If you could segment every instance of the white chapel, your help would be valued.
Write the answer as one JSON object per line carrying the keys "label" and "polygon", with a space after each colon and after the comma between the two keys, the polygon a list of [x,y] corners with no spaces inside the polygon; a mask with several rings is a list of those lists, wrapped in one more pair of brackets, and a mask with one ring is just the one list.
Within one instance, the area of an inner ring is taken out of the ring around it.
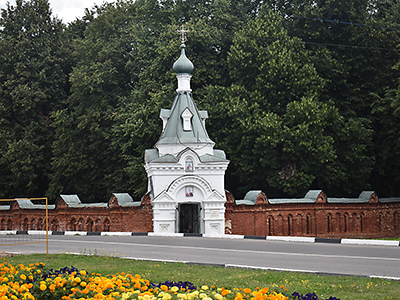
{"label": "white chapel", "polygon": [[168,235],[177,233],[192,234],[201,234],[207,236],[223,235],[225,230],[225,204],[226,200],[224,184],[224,178],[229,162],[226,158],[224,151],[214,149],[215,144],[209,137],[205,127],[205,122],[208,116],[207,111],[199,111],[196,106],[190,85],[191,73],[194,67],[191,61],[185,55],[184,32],[182,28],[182,36],[181,55],[173,66],[178,82],[177,93],[173,102],[171,109],[161,109],[160,116],[163,122],[163,129],[160,137],[154,149],[145,150],[145,168],[148,178],[148,189],[150,193],[153,210],[153,229],[155,234]]}

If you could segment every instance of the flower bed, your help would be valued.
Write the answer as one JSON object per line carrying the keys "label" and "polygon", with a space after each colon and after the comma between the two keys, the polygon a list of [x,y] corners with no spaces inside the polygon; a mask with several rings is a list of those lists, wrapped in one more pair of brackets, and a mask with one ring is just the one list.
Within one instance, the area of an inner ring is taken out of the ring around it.
{"label": "flower bed", "polygon": [[[127,273],[121,273],[109,276],[94,273],[89,274],[84,270],[79,270],[73,267],[66,267],[59,270],[47,269],[43,263],[37,263],[26,266],[21,264],[14,266],[4,261],[0,266],[0,300],[10,299],[55,300],[90,299],[99,300],[103,299],[126,300],[214,300],[286,300],[290,299],[303,300],[319,300],[315,294],[301,295],[297,293],[289,294],[282,285],[280,291],[273,290],[266,287],[253,290],[246,288],[231,288],[208,286],[195,287],[191,282],[166,282],[159,284],[154,284],[138,275],[134,275]],[[332,297],[327,300],[340,300]]]}

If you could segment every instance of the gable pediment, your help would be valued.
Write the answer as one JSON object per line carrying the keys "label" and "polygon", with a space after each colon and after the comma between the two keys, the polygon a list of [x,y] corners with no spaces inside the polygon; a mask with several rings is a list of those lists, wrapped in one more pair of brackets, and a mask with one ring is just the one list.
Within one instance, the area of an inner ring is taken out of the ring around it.
{"label": "gable pediment", "polygon": [[164,190],[158,195],[154,198],[152,202],[155,203],[175,203],[175,201],[172,197],[168,192]]}
{"label": "gable pediment", "polygon": [[221,201],[225,202],[226,200],[226,198],[217,191],[215,190],[214,189],[207,199],[205,199],[205,202],[211,201],[213,202],[217,201]]}
{"label": "gable pediment", "polygon": [[187,160],[190,159],[197,164],[200,162],[200,158],[197,153],[190,148],[187,148],[183,150],[178,154],[177,159],[178,163],[182,164],[183,163]]}

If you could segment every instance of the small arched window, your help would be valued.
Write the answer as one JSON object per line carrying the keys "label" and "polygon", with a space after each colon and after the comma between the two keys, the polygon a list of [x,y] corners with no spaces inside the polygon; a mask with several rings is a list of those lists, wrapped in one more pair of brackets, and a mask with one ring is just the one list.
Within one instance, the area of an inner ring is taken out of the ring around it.
{"label": "small arched window", "polygon": [[192,129],[191,122],[191,118],[194,116],[188,108],[186,108],[181,115],[181,116],[183,120],[183,130],[186,131],[191,131]]}

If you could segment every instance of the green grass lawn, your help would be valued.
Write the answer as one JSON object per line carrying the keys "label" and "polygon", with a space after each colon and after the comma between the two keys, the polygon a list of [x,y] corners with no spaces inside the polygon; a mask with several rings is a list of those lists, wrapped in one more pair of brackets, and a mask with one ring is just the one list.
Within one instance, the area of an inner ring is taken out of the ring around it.
{"label": "green grass lawn", "polygon": [[243,269],[237,268],[229,268],[173,263],[142,261],[138,261],[104,255],[94,255],[90,256],[84,255],[60,254],[46,256],[45,254],[34,254],[32,255],[22,255],[4,259],[9,263],[26,265],[37,262],[43,262],[49,268],[59,269],[68,266],[73,266],[79,269],[84,269],[90,273],[113,274],[124,272],[139,274],[152,282],[157,283],[167,281],[190,281],[197,286],[205,284],[227,287],[248,287],[253,289],[257,287],[279,287],[283,284],[290,293],[297,291],[302,294],[315,291],[321,300],[334,296],[343,300],[368,299],[372,300],[381,299],[400,299],[400,282],[397,281],[348,276],[323,276],[311,274]]}

